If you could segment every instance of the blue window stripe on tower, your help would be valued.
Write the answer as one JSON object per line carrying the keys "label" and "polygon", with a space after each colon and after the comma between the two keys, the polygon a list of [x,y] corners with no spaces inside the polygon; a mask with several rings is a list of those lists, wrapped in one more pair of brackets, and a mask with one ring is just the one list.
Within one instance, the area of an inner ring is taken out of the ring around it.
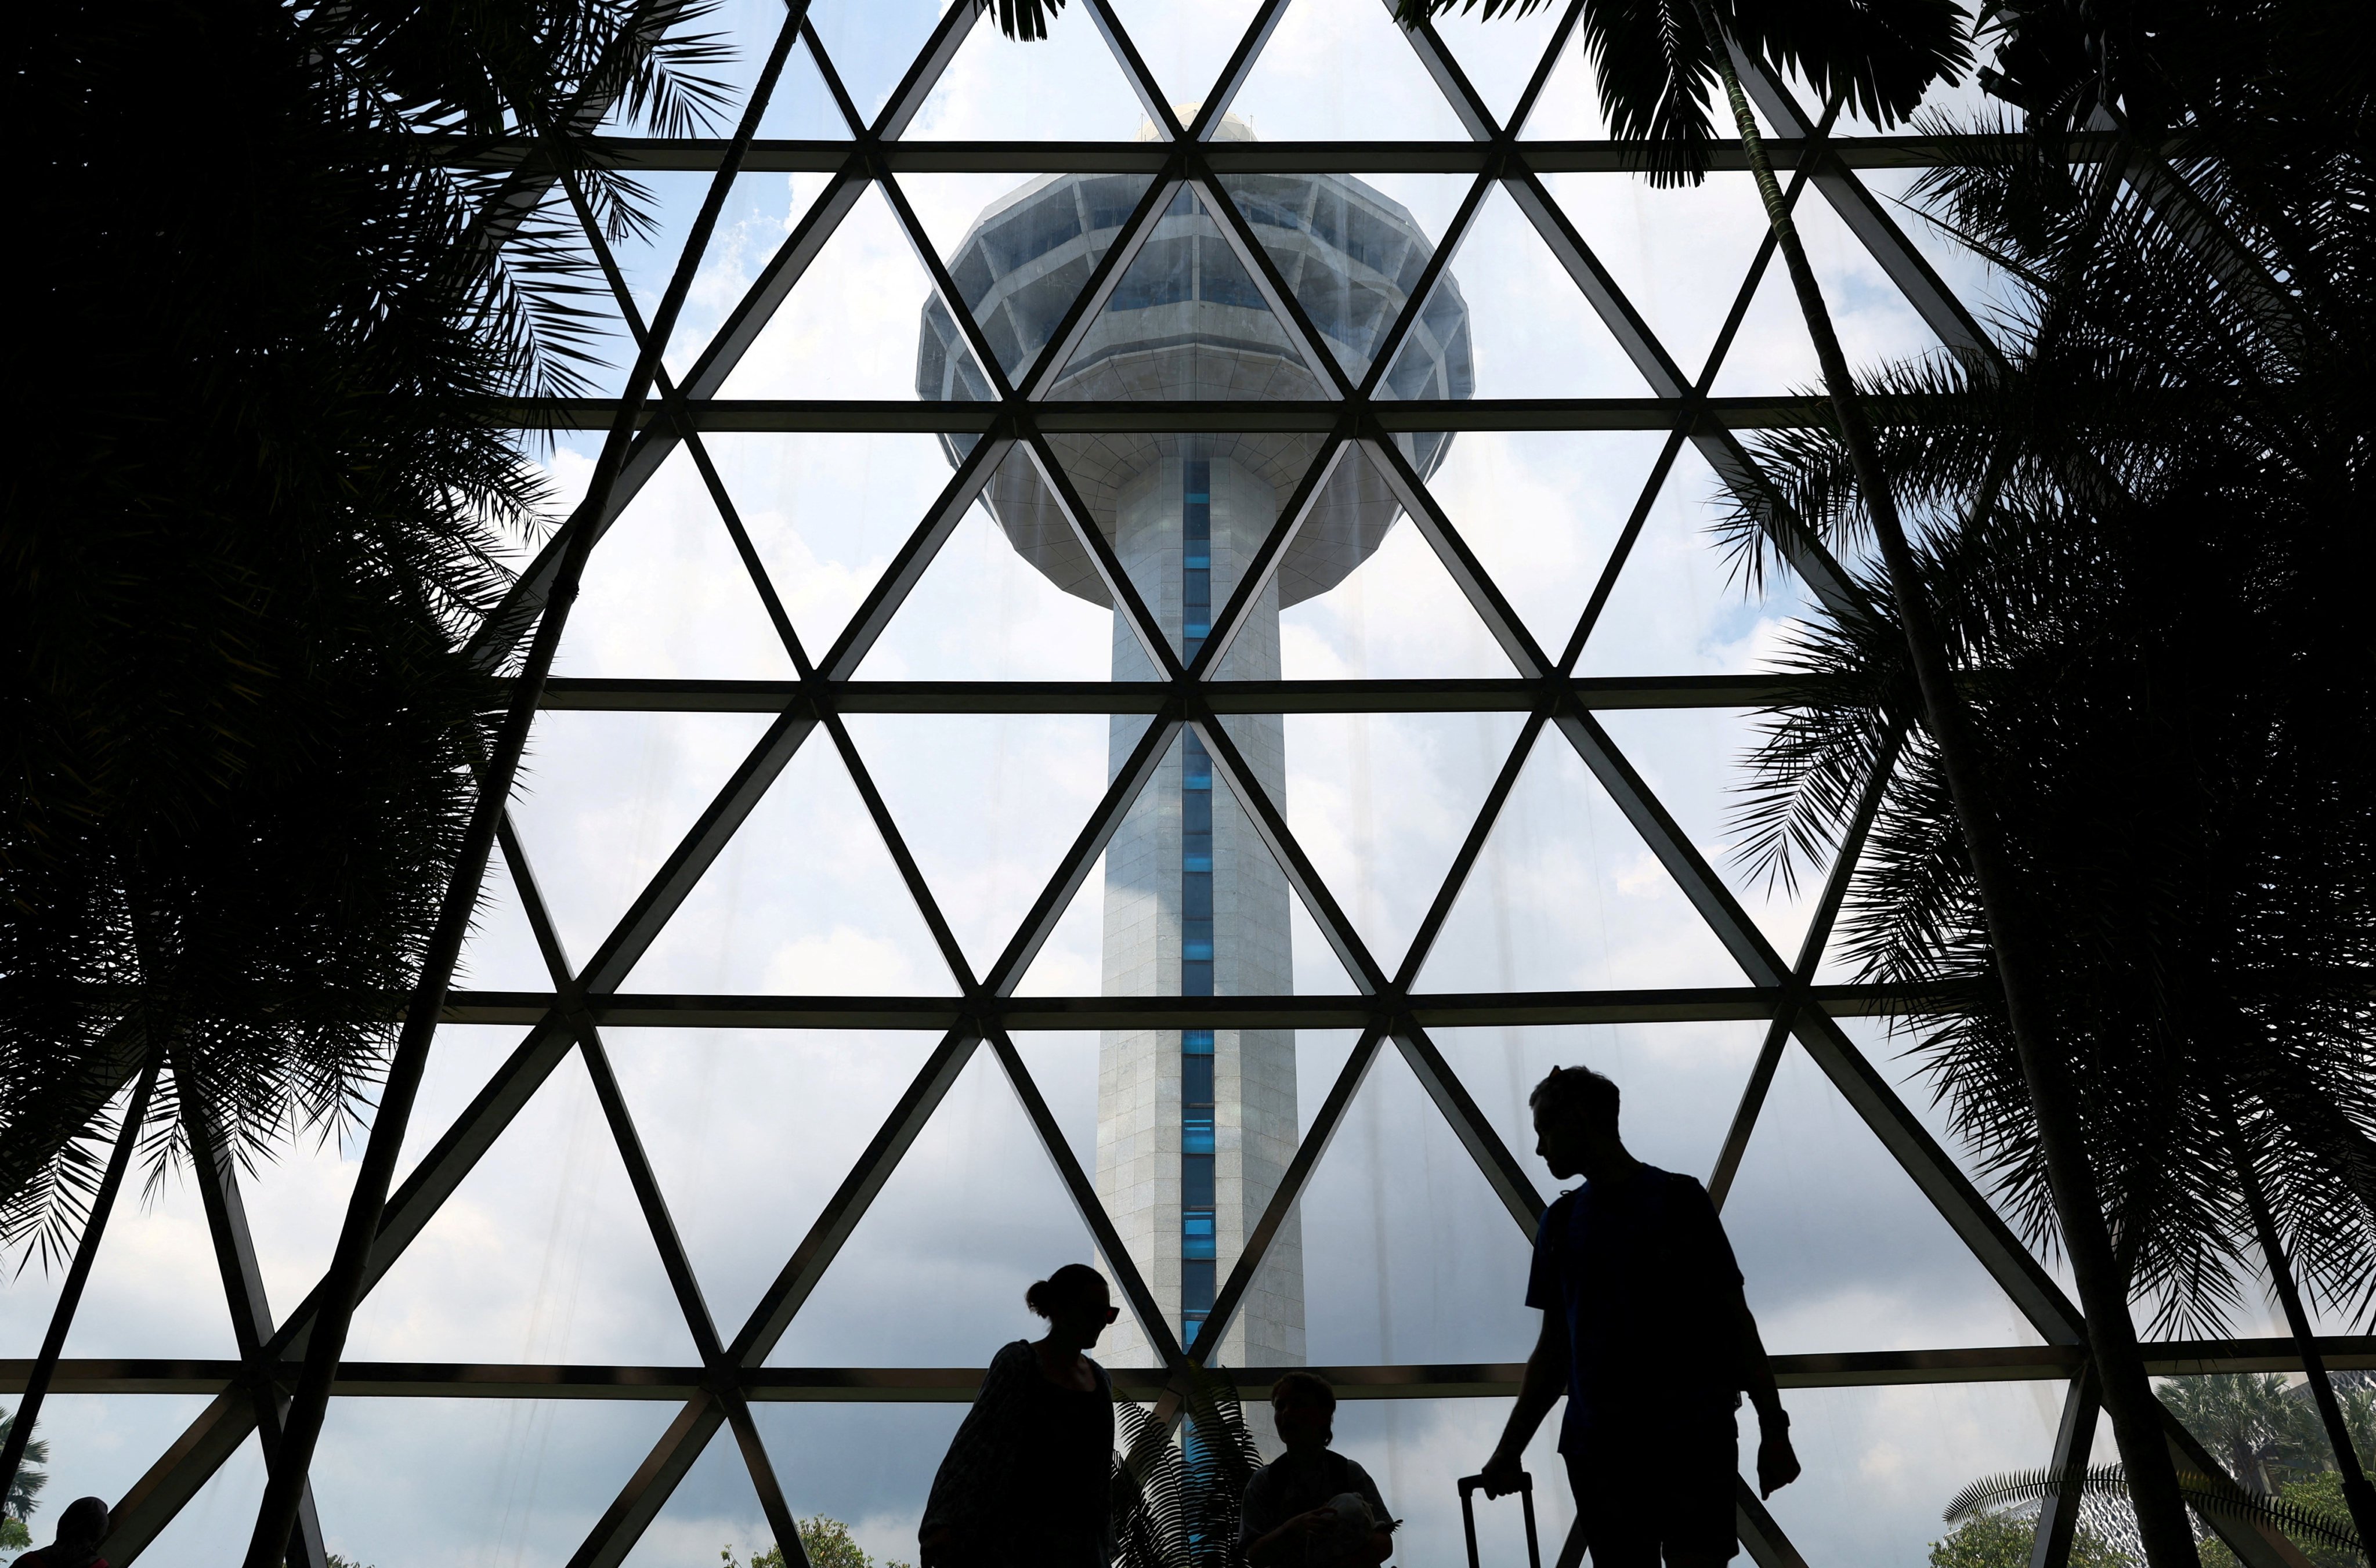
{"label": "blue window stripe on tower", "polygon": [[[1214,1036],[1208,1029],[1182,1032],[1182,1257],[1183,1333],[1192,1339],[1209,1311],[1216,1288],[1217,1248]],[[1181,986],[1184,995],[1215,994],[1215,935],[1212,762],[1194,732],[1183,735],[1182,784]],[[1195,659],[1212,628],[1210,467],[1208,460],[1189,458],[1182,464],[1182,643],[1186,658]]]}

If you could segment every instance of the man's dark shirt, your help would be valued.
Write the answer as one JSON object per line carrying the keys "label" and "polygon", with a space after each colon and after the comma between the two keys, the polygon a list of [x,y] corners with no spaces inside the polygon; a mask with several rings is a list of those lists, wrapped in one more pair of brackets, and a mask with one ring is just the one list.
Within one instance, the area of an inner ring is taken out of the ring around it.
{"label": "man's dark shirt", "polygon": [[1578,1453],[1596,1434],[1615,1438],[1688,1431],[1717,1422],[1729,1429],[1742,1383],[1734,1301],[1742,1278],[1712,1203],[1698,1181],[1644,1165],[1624,1182],[1586,1184],[1553,1202],[1538,1228],[1527,1304],[1562,1316],[1568,1338],[1570,1374],[1560,1446],[1563,1454]]}

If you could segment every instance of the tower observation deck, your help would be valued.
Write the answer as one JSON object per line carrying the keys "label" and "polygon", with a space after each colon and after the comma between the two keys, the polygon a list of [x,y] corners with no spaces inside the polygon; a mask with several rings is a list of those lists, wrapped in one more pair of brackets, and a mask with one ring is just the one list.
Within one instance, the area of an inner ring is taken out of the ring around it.
{"label": "tower observation deck", "polygon": [[[1223,1273],[1275,1191],[1299,1139],[1292,1030],[1110,1030],[1100,1044],[1096,1188],[1150,1287],[1185,1340],[1201,1325]],[[1194,735],[1183,735],[1108,845],[1103,906],[1103,992],[1118,995],[1285,994],[1293,991],[1288,884]],[[1051,435],[1054,453],[1178,654],[1194,657],[1318,448],[1309,434]],[[1212,217],[1183,189],[1164,213],[1050,396],[1058,400],[1307,399],[1325,397]],[[1224,183],[1331,351],[1358,382],[1433,252],[1409,211],[1357,179],[1328,174],[1229,176]],[[1138,177],[1064,174],[1032,182],[982,211],[949,264],[958,291],[1011,379],[1041,350],[1146,187]],[[1355,451],[1336,470],[1217,673],[1223,679],[1277,679],[1280,610],[1328,591],[1375,551],[1400,513],[1381,476]],[[1017,456],[992,478],[983,497],[1012,545],[1059,588],[1104,607],[1110,595],[1034,469]],[[1292,1219],[1276,1239],[1216,1358],[1238,1365],[1300,1364],[1305,1352],[1301,1229]],[[1474,387],[1467,307],[1448,271],[1439,280],[1377,394],[1400,398],[1467,398]],[[935,298],[924,307],[916,386],[926,399],[989,398],[947,309]],[[1229,731],[1265,790],[1284,802],[1284,727],[1278,715],[1232,717]],[[1111,640],[1115,681],[1156,678],[1119,613]],[[1422,476],[1442,461],[1448,434],[1394,437]],[[1101,1353],[1123,1364],[1153,1357],[1127,1316]],[[1110,766],[1119,768],[1146,720],[1117,716],[1110,734]],[[1243,121],[1225,116],[1218,139],[1253,139]],[[944,438],[955,462],[971,438]]]}

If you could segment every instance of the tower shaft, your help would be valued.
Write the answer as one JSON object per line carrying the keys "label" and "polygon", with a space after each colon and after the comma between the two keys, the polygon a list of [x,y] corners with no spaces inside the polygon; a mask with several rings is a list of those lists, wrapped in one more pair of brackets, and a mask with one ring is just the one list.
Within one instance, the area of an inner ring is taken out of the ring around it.
{"label": "tower shaft", "polygon": [[[1298,1142],[1294,1033],[1288,1030],[1108,1030],[1100,1045],[1097,1187],[1134,1258],[1183,1341],[1193,1337],[1225,1273],[1274,1194]],[[1182,734],[1107,848],[1102,989],[1112,995],[1288,994],[1293,990],[1288,883],[1193,734]],[[1123,489],[1116,510],[1116,552],[1177,651],[1192,658],[1277,517],[1277,496],[1270,484],[1234,460],[1203,456],[1198,443],[1179,441]],[[1289,1219],[1223,1339],[1218,1360],[1235,1365],[1296,1364],[1305,1359],[1300,1226]],[[1232,716],[1227,732],[1273,801],[1285,799],[1283,725],[1279,715]],[[1280,673],[1277,588],[1267,588],[1230,652],[1233,677],[1274,680]],[[1119,613],[1112,644],[1115,680],[1145,680],[1155,673]],[[1110,736],[1110,768],[1118,771],[1148,720],[1117,716]],[[1104,1351],[1118,1362],[1153,1359],[1135,1325],[1121,1324]]]}

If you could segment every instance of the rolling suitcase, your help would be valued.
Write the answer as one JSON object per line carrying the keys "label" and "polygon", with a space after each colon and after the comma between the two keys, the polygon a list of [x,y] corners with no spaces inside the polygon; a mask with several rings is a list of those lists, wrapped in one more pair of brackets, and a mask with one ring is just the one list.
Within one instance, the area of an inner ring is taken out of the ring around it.
{"label": "rolling suitcase", "polygon": [[[1483,1486],[1484,1477],[1479,1475],[1461,1479],[1458,1482],[1469,1568],[1481,1568],[1474,1515],[1474,1494]],[[1529,1568],[1542,1568],[1532,1499],[1531,1475],[1522,1471],[1519,1476],[1518,1492],[1523,1507]]]}

